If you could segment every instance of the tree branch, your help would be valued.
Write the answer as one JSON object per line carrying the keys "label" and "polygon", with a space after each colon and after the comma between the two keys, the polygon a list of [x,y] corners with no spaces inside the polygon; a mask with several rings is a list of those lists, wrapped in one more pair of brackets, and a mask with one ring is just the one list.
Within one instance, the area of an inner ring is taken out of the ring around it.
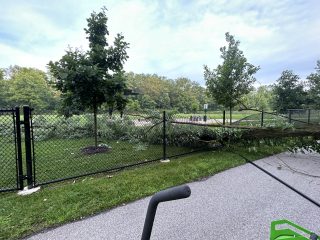
{"label": "tree branch", "polygon": [[256,127],[242,126],[226,125],[207,124],[193,123],[188,122],[184,122],[170,121],[171,123],[182,124],[196,125],[200,126],[217,127],[231,128],[242,129],[252,129],[267,130],[271,128],[261,127]]}

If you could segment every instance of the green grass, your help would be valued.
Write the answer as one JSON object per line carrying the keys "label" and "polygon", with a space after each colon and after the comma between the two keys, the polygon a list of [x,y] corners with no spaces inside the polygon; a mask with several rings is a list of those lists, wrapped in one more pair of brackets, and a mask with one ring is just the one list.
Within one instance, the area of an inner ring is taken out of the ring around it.
{"label": "green grass", "polygon": [[[157,159],[163,157],[163,149],[162,145],[152,145],[147,147],[146,150],[136,151],[136,144],[119,141],[107,141],[103,138],[99,138],[99,143],[107,143],[111,150],[103,154],[89,155],[84,155],[81,149],[90,146],[94,146],[94,138],[85,138],[81,139],[58,139],[46,141],[34,142],[35,158],[35,168],[36,184],[80,175],[103,170],[110,169],[149,160]],[[11,188],[16,187],[16,179],[15,156],[14,143],[11,138],[0,137],[0,163],[2,168],[0,170],[1,176],[0,189]],[[166,152],[167,156],[189,152],[193,149],[187,148],[166,146]],[[25,156],[25,149],[24,142],[22,142],[22,156]]]}
{"label": "green grass", "polygon": [[[72,180],[43,186],[40,192],[26,196],[19,196],[14,192],[0,193],[0,239],[13,239],[25,236],[43,229],[47,227],[57,226],[113,207],[122,204],[151,195],[159,191],[189,182],[234,167],[244,164],[245,162],[241,157],[230,152],[214,151],[190,155],[185,157],[171,159],[169,163],[154,162],[143,166],[137,166],[115,173],[102,174],[94,175],[76,179],[74,185]],[[236,149],[236,151],[251,160],[260,159],[271,154],[264,149],[259,149],[258,152],[251,152],[241,149]],[[276,153],[283,150],[278,148],[273,150]],[[109,178],[110,174],[114,177]]]}
{"label": "green grass", "polygon": [[[257,114],[259,112],[248,110],[246,111],[240,111],[242,112],[237,111],[233,111],[232,115],[232,119],[236,120],[243,119],[243,118],[253,114]],[[223,119],[223,111],[216,111],[212,112],[207,112],[206,116],[210,119]],[[195,114],[178,114],[173,117],[178,118],[188,118],[193,115],[199,115],[204,116],[205,114],[204,112],[199,112]],[[226,120],[228,120],[230,117],[230,112],[226,110],[225,115]]]}

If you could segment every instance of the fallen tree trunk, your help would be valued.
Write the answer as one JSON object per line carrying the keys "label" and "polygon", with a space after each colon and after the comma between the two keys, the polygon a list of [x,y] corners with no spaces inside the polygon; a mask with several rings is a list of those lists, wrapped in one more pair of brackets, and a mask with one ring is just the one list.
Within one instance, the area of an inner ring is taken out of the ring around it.
{"label": "fallen tree trunk", "polygon": [[243,132],[241,139],[250,140],[269,138],[274,138],[295,137],[299,137],[312,136],[316,138],[316,139],[320,139],[320,126],[318,125],[308,125],[310,126],[298,127],[294,128],[294,130],[291,128],[286,129],[282,130],[281,128],[269,128],[265,130],[266,129],[257,129],[250,131]]}
{"label": "fallen tree trunk", "polygon": [[[237,129],[245,129],[249,130],[242,133],[241,139],[248,140],[254,140],[268,138],[276,138],[295,137],[299,137],[312,136],[320,140],[320,125],[308,125],[301,127],[297,127],[293,129],[289,128],[282,130],[281,128],[261,127],[253,127],[241,126],[229,125],[207,124],[192,123],[186,122],[182,122],[172,121],[172,123],[181,124],[194,125],[212,127],[232,128]],[[227,141],[227,137],[223,139]]]}
{"label": "fallen tree trunk", "polygon": [[193,123],[187,122],[173,121],[169,121],[172,123],[179,124],[192,125],[201,126],[214,127],[229,128],[246,129],[263,129],[267,130],[269,128],[265,127],[259,127],[243,126],[226,125],[218,124],[209,124]]}

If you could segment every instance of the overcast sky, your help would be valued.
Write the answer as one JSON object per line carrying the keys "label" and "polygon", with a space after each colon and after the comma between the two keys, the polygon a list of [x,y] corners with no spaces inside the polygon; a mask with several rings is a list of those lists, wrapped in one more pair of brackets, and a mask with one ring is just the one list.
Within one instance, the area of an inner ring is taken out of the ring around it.
{"label": "overcast sky", "polygon": [[186,77],[205,86],[203,64],[213,69],[223,62],[220,56],[220,47],[227,46],[224,33],[228,32],[241,42],[239,47],[243,52],[249,63],[261,68],[255,76],[260,84],[274,84],[284,70],[291,70],[303,80],[312,72],[315,72],[316,63],[320,58],[320,4],[319,0],[294,0],[290,1],[272,0],[231,0],[227,1],[211,0],[182,0],[178,1],[152,0],[141,1],[137,0],[128,1],[120,0],[109,1],[95,0],[63,0],[58,1],[22,0],[7,1],[3,0],[1,4],[0,25],[0,68],[6,68],[12,65],[37,68],[46,72],[46,65],[50,60],[57,61],[65,54],[68,44],[72,47],[81,47],[88,51],[88,42],[83,28],[87,28],[87,19],[93,11],[100,12],[102,7],[106,5],[108,20],[107,24],[110,35],[106,38],[111,45],[117,33],[122,33],[126,42],[130,43],[130,47],[127,51],[129,58],[123,67],[126,72],[157,74],[168,78],[175,79],[179,77]]}

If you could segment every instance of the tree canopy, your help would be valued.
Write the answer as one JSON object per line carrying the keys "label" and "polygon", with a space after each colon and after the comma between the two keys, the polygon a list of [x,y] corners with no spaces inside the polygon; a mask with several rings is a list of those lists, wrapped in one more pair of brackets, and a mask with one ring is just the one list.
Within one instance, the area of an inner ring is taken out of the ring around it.
{"label": "tree canopy", "polygon": [[6,94],[7,90],[6,87],[6,83],[4,79],[4,70],[2,69],[0,69],[0,108],[5,107],[6,103]]}
{"label": "tree canopy", "polygon": [[[223,61],[222,65],[218,65],[217,68],[212,71],[204,64],[204,77],[206,81],[207,91],[208,95],[214,99],[217,103],[230,108],[230,110],[234,107],[239,103],[237,100],[240,100],[242,96],[249,93],[252,89],[252,85],[256,80],[252,75],[256,73],[261,67],[256,67],[249,63],[247,61],[242,51],[240,51],[238,47],[241,41],[235,41],[234,37],[227,32],[226,34],[226,40],[228,43],[228,50],[225,46],[220,49],[221,53],[221,57]],[[230,113],[230,120],[231,118],[231,110]]]}
{"label": "tree canopy", "polygon": [[303,104],[305,99],[306,93],[303,89],[303,87],[300,83],[300,78],[299,76],[294,74],[293,71],[285,70],[287,71],[283,71],[279,79],[278,79],[276,84],[274,84],[273,88],[274,100],[273,104],[273,108],[278,111],[284,111],[288,109],[295,109],[302,108],[302,104]]}
{"label": "tree canopy", "polygon": [[[130,72],[126,73],[126,77],[128,85],[128,88],[132,89],[134,93],[139,93],[137,99],[143,109],[153,108],[170,109],[176,109],[181,112],[187,111],[188,113],[193,111],[191,107],[192,104],[198,104],[200,109],[205,102],[207,104],[208,98],[205,94],[205,88],[198,83],[186,78],[168,79],[165,77],[154,74],[137,74]],[[209,105],[210,109],[213,110],[214,105]],[[152,102],[149,102],[151,98]]]}
{"label": "tree canopy", "polygon": [[9,99],[17,105],[23,105],[25,104],[35,108],[41,109],[49,104],[46,102],[47,94],[51,94],[48,91],[45,79],[46,76],[45,73],[37,69],[29,69],[23,68],[23,71],[14,75],[14,80],[10,83],[9,88]]}
{"label": "tree canopy", "polygon": [[271,105],[273,101],[272,85],[262,85],[258,87],[253,89],[254,90],[247,94],[241,99],[241,102],[248,108],[269,111],[271,110]]}
{"label": "tree canopy", "polygon": [[57,102],[57,98],[55,98],[55,94],[53,90],[47,83],[48,78],[45,72],[35,68],[31,68],[21,67],[16,65],[3,69],[1,69],[2,77],[0,77],[0,107],[13,107],[17,105],[29,105],[33,107],[38,109],[42,109],[46,107],[54,107]]}
{"label": "tree canopy", "polygon": [[[91,49],[86,52],[80,51],[77,47],[74,52],[70,46],[65,55],[57,62],[50,61],[48,67],[54,79],[51,83],[57,90],[61,91],[62,107],[61,111],[67,118],[80,110],[90,109],[94,112],[95,126],[95,141],[97,150],[96,111],[103,103],[107,103],[108,106],[113,109],[114,107],[119,110],[123,110],[128,102],[123,93],[126,86],[123,68],[124,63],[129,57],[125,51],[129,44],[123,41],[124,37],[118,33],[113,46],[106,48],[108,45],[106,37],[109,33],[106,23],[108,19],[105,13],[106,8],[102,8],[102,12],[98,13],[92,12],[91,17],[87,19],[88,25],[88,29],[84,28],[89,40],[89,48]],[[110,71],[114,72],[113,75],[108,72]]]}
{"label": "tree canopy", "polygon": [[312,100],[311,104],[313,108],[320,109],[320,60],[317,61],[316,73],[311,73],[307,78],[309,82],[310,89],[309,90],[309,99],[313,99]]}

